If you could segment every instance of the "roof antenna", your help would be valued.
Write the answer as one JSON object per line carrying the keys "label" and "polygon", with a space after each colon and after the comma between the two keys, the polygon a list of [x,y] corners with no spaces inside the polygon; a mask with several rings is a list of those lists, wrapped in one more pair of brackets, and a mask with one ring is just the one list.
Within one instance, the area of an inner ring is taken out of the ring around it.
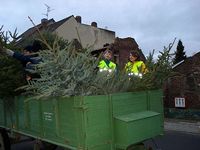
{"label": "roof antenna", "polygon": [[49,14],[50,12],[54,10],[55,9],[51,9],[49,5],[45,4],[44,4],[46,7],[46,13],[42,15],[45,15],[46,17],[47,20],[49,16]]}

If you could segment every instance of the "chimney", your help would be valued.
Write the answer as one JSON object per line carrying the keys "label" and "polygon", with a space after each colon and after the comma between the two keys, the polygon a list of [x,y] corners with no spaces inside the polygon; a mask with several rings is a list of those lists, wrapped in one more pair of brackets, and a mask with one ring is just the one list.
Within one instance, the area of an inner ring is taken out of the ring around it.
{"label": "chimney", "polygon": [[42,19],[41,20],[41,25],[45,27],[46,25],[47,27],[48,19],[44,18]]}
{"label": "chimney", "polygon": [[97,27],[97,23],[96,22],[92,22],[91,25],[91,26],[96,27]]}
{"label": "chimney", "polygon": [[81,16],[76,16],[75,18],[78,23],[81,23]]}

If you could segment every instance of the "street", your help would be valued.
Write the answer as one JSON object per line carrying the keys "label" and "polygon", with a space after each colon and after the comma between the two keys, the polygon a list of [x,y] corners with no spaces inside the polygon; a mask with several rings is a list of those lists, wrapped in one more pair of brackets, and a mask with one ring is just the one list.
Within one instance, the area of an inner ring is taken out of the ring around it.
{"label": "street", "polygon": [[200,150],[200,134],[193,134],[180,132],[174,131],[166,131],[164,136],[158,137],[153,140],[154,141],[150,140],[146,142],[145,141],[145,145],[149,145],[159,150]]}
{"label": "street", "polygon": [[[174,131],[165,131],[165,135],[163,136],[157,137],[153,140],[149,140],[145,142],[145,145],[150,146],[151,146],[156,150],[200,150],[200,134],[193,134],[180,132]],[[12,145],[12,146],[11,150],[33,150],[33,147],[34,141],[27,141],[21,143]],[[61,150],[63,148],[57,148],[57,150]]]}

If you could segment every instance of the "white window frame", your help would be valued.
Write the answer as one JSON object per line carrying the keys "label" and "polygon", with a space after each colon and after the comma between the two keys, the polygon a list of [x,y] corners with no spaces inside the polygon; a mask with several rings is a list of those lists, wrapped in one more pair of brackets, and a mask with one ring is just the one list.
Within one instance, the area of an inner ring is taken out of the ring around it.
{"label": "white window frame", "polygon": [[175,105],[175,107],[181,108],[185,108],[186,106],[186,102],[184,97],[175,97],[174,99]]}

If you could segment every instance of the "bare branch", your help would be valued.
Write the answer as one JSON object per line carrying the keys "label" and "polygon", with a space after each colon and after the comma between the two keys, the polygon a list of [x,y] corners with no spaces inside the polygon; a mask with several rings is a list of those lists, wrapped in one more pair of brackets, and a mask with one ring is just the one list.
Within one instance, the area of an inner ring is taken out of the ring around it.
{"label": "bare branch", "polygon": [[170,51],[174,44],[176,40],[176,36],[171,44],[170,42],[168,49],[169,47],[169,51]]}
{"label": "bare branch", "polygon": [[34,27],[37,31],[39,34],[44,44],[51,50],[52,50],[52,48],[48,43],[45,38],[40,31],[31,18],[31,17],[28,16],[29,20],[30,20]]}
{"label": "bare branch", "polygon": [[17,31],[17,27],[14,32],[13,34],[11,31],[8,31],[10,36],[13,40],[12,42],[15,42],[17,39],[18,34]]}

